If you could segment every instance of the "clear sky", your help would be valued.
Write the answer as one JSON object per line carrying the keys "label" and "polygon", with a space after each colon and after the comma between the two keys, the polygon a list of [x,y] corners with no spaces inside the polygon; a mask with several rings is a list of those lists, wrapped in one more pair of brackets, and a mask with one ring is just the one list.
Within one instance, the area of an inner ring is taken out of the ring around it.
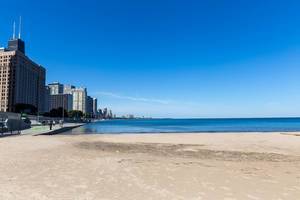
{"label": "clear sky", "polygon": [[99,99],[99,107],[110,107],[118,114],[130,113],[155,117],[254,117],[277,116],[300,116],[300,1],[258,0],[245,1],[239,0],[209,0],[205,1],[173,0],[84,0],[54,0],[48,1],[28,0],[1,1],[0,36],[0,45],[4,46],[12,34],[13,19],[17,21],[20,14],[23,18],[23,38],[26,42],[27,55],[35,61],[47,68],[47,82],[57,81],[87,87],[89,94]]}

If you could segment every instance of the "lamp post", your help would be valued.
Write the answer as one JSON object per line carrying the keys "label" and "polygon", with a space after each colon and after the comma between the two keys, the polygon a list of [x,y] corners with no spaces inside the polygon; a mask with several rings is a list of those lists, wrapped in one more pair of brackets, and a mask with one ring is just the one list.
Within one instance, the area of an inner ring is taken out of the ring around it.
{"label": "lamp post", "polygon": [[63,103],[62,107],[63,105],[62,114],[62,125],[61,123],[62,127],[64,123],[64,109],[65,99],[65,95],[63,95]]}

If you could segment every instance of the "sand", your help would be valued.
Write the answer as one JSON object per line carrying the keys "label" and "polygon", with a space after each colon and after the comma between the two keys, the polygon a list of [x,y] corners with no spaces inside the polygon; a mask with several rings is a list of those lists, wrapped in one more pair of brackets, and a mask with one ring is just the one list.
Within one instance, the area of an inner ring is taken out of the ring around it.
{"label": "sand", "polygon": [[277,200],[282,199],[295,200],[300,198],[300,136],[275,133],[223,134],[150,134],[136,135],[132,134],[120,135],[65,135],[43,136],[16,136],[0,138],[0,199],[29,199],[33,200],[54,199],[72,200],[105,199],[120,199],[124,200],[145,199],[205,199],[212,200],[217,199],[231,200],[236,199],[263,200],[272,199]]}

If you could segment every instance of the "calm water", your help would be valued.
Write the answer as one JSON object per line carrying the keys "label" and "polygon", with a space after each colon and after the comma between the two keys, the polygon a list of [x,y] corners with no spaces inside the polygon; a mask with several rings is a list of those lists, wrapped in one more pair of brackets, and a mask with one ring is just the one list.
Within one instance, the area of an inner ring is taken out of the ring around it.
{"label": "calm water", "polygon": [[187,132],[263,132],[300,131],[300,118],[256,118],[258,119],[251,118],[253,119],[150,119],[128,120],[118,120],[102,121],[94,123],[91,123],[71,131],[68,133],[113,133],[117,134],[124,133],[166,133],[170,132],[174,133]]}

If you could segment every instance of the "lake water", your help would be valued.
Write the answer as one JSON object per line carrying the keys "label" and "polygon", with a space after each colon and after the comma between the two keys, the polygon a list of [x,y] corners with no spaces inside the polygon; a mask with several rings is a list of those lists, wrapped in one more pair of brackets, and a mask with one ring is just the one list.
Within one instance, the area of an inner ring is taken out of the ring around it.
{"label": "lake water", "polygon": [[249,119],[147,119],[125,120],[113,120],[101,121],[93,123],[87,124],[79,128],[73,130],[67,133],[75,133],[73,134],[84,133],[88,134],[91,133],[110,133],[114,134],[129,133],[169,133],[192,132],[264,132],[283,132],[300,131],[300,118],[253,118]]}

